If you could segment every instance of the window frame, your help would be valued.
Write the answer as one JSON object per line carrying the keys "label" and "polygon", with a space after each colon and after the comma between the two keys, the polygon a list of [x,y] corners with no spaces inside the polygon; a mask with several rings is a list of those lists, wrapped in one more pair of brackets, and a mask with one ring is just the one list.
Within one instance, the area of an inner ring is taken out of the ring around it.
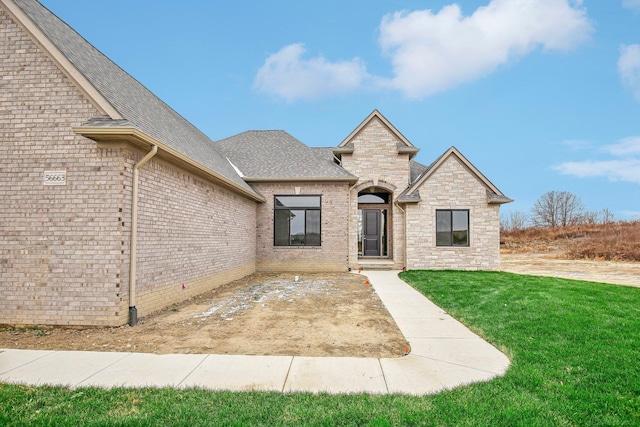
{"label": "window frame", "polygon": [[[436,209],[435,222],[435,227],[436,231],[435,238],[435,243],[436,247],[470,247],[470,209]],[[461,230],[454,230],[454,225],[453,221],[454,212],[465,212],[466,214],[466,237],[466,242],[463,244],[455,244],[455,237],[454,233],[457,231],[463,231]],[[448,244],[439,243],[438,235],[448,231],[439,231],[438,226],[438,217],[439,213],[446,213],[449,212],[449,231],[448,229],[450,243]]]}
{"label": "window frame", "polygon": [[[273,196],[274,205],[273,206],[273,247],[322,247],[322,194],[278,194]],[[304,211],[304,241],[302,244],[298,243],[293,243],[291,232],[291,220],[288,221],[288,244],[282,244],[278,243],[277,222],[278,212],[285,212],[288,211]],[[296,198],[311,197],[318,197],[318,206],[278,206],[278,197]],[[318,234],[317,243],[314,239],[309,243],[309,233],[308,229],[309,223],[308,211],[318,212]]]}

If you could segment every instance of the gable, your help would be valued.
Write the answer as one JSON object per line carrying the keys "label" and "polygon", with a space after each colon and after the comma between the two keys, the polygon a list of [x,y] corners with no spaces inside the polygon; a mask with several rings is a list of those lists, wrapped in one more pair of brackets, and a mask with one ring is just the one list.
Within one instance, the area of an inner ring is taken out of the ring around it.
{"label": "gable", "polygon": [[126,140],[147,149],[154,145],[159,148],[159,152],[171,161],[181,164],[186,164],[241,194],[259,201],[263,199],[237,173],[208,137],[83,38],[74,30],[35,0],[0,0],[0,7],[26,32],[97,108],[103,112],[105,116],[80,118],[86,123],[73,129],[76,133],[96,141],[110,142]]}
{"label": "gable", "polygon": [[334,150],[334,154],[339,157],[343,154],[351,154],[355,148],[355,145],[361,145],[361,149],[368,148],[361,143],[364,141],[370,141],[373,139],[363,135],[370,131],[373,126],[377,127],[377,137],[380,141],[385,142],[393,141],[395,147],[394,154],[409,154],[411,159],[419,150],[382,115],[378,110],[374,110],[371,114],[360,123]]}
{"label": "gable", "polygon": [[453,161],[462,169],[466,171],[480,185],[485,189],[487,197],[487,203],[492,204],[499,204],[508,203],[514,200],[507,197],[453,146],[452,146],[429,166],[423,169],[420,176],[414,181],[400,197],[399,202],[404,203],[420,202],[419,190],[426,182],[433,178],[442,167],[446,164]]}

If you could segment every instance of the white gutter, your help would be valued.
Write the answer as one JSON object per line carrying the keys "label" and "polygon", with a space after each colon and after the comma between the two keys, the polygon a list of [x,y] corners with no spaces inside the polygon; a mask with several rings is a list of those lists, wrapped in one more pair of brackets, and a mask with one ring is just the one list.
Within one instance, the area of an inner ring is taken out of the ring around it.
{"label": "white gutter", "polygon": [[129,289],[129,325],[134,327],[137,323],[136,294],[136,281],[137,235],[138,197],[139,175],[139,169],[143,167],[151,158],[155,156],[158,150],[158,146],[153,144],[151,151],[147,154],[134,166],[133,171],[132,209],[131,214],[131,233],[130,256]]}
{"label": "white gutter", "polygon": [[156,139],[141,131],[136,128],[119,128],[79,126],[72,128],[75,133],[96,141],[107,144],[119,141],[125,140],[140,146],[140,142],[144,146],[151,145],[155,145],[166,155],[185,163],[210,177],[215,179],[216,183],[225,185],[235,191],[258,202],[265,202],[265,198],[249,188],[246,188],[226,177],[202,165]]}

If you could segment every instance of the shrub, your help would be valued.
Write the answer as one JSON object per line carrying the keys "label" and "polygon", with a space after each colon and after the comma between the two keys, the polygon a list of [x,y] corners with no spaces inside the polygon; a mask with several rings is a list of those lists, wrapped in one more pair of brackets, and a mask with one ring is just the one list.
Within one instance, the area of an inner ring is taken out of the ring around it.
{"label": "shrub", "polygon": [[593,259],[623,261],[640,261],[640,221],[620,221],[601,224],[593,223],[587,223],[563,227],[532,227],[520,230],[502,231],[501,240],[509,251],[520,252],[526,252],[536,248],[559,249],[568,259]]}

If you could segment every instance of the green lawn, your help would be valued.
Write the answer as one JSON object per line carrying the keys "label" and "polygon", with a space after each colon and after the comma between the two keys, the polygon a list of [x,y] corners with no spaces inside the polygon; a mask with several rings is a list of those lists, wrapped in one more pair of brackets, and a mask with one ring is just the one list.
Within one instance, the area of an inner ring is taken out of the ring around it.
{"label": "green lawn", "polygon": [[270,425],[344,425],[399,426],[422,425],[489,426],[640,425],[640,289],[586,282],[489,272],[421,272],[403,272],[402,277],[439,305],[506,353],[513,363],[504,377],[426,397],[353,395],[341,396],[301,394],[208,392],[201,390],[143,389],[139,390],[125,389],[108,390],[0,385],[0,425]]}

